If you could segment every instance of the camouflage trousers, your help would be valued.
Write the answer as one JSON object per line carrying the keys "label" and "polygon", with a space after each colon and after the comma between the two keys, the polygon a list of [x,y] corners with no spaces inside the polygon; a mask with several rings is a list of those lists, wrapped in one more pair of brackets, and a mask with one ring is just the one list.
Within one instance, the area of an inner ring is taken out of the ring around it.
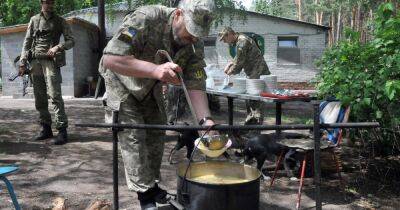
{"label": "camouflage trousers", "polygon": [[[138,192],[144,192],[153,187],[156,182],[160,181],[160,170],[164,148],[164,139],[165,131],[155,130],[131,129],[125,129],[118,133],[120,148],[124,164],[126,180],[129,189]],[[157,101],[151,96],[140,102],[131,95],[129,95],[126,101],[121,102],[119,112],[119,123],[144,124],[165,124],[165,114],[159,108]]]}
{"label": "camouflage trousers", "polygon": [[35,105],[36,109],[39,113],[39,122],[42,124],[52,125],[52,122],[50,113],[48,109],[48,99],[49,97],[53,105],[53,109],[55,113],[55,118],[56,128],[59,130],[68,127],[68,120],[65,112],[61,89],[62,77],[61,78],[60,68],[56,68],[53,61],[44,59],[35,59],[31,62],[32,68],[32,73],[31,75],[35,100]]}

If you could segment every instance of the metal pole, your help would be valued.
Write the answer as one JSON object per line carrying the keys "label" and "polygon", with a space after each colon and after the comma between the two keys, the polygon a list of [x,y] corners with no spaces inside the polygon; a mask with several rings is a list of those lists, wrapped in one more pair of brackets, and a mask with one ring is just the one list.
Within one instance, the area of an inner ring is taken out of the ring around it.
{"label": "metal pole", "polygon": [[[81,127],[106,128],[134,129],[145,129],[160,130],[183,131],[188,131],[207,130],[211,126],[203,126],[195,125],[197,126],[188,125],[169,125],[135,124],[118,124],[96,123],[78,123],[74,126]],[[284,125],[224,125],[220,124],[220,125],[213,126],[212,130],[267,130],[278,130],[276,129],[285,130],[307,130],[315,128],[313,125],[298,124]],[[371,122],[367,123],[351,123],[331,124],[326,124],[318,125],[322,128],[374,128],[379,127],[379,123],[375,122]],[[330,126],[334,124],[336,126]]]}
{"label": "metal pole", "polygon": [[[114,191],[113,200],[114,210],[118,210],[119,208],[119,202],[118,183],[118,132],[121,130],[118,128],[112,128],[113,136],[113,193]],[[113,119],[113,123],[118,123],[118,111],[113,111],[112,115]]]}
{"label": "metal pole", "polygon": [[233,97],[227,97],[228,101],[228,109],[229,117],[228,121],[229,125],[233,125]]}
{"label": "metal pole", "polygon": [[[282,121],[281,123],[282,111],[282,102],[276,102],[276,125],[281,125]],[[279,136],[281,134],[281,130],[276,130],[276,132]]]}
{"label": "metal pole", "polygon": [[321,188],[321,178],[320,157],[320,124],[319,117],[320,113],[319,106],[319,102],[313,102],[314,114],[314,125],[313,129],[314,139],[314,174],[315,194],[316,210],[321,210],[322,208],[321,191],[320,186]]}
{"label": "metal pole", "polygon": [[102,52],[105,46],[106,31],[105,24],[105,1],[103,0],[98,0],[98,18],[99,36],[99,53],[102,54]]}
{"label": "metal pole", "polygon": [[[105,18],[105,0],[98,0],[98,17],[99,37],[98,43],[99,55],[99,61],[102,56],[102,53],[105,46],[106,41],[106,37]],[[102,78],[99,74],[97,81],[95,93],[95,100],[98,97],[102,81]]]}

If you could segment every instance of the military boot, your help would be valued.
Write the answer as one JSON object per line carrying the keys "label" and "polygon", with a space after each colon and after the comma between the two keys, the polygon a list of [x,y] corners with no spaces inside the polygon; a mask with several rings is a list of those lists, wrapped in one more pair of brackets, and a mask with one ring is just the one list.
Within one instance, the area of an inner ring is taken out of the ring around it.
{"label": "military boot", "polygon": [[62,145],[66,143],[67,143],[68,139],[67,138],[67,132],[66,128],[63,128],[59,130],[57,137],[54,142],[55,145]]}
{"label": "military boot", "polygon": [[45,124],[41,124],[42,128],[42,129],[38,135],[33,139],[36,140],[44,140],[50,138],[54,137],[53,136],[52,130],[50,125]]}
{"label": "military boot", "polygon": [[139,203],[140,201],[141,210],[157,210],[156,202],[155,201],[153,195],[154,197],[154,192],[152,187],[151,189],[145,192],[137,192]]}

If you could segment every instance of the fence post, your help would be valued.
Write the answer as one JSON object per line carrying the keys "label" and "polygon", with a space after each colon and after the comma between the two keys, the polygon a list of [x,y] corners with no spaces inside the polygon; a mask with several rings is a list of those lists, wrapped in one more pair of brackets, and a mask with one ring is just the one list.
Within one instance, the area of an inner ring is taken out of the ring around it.
{"label": "fence post", "polygon": [[314,101],[313,103],[314,117],[313,133],[314,139],[314,174],[315,194],[316,210],[321,210],[322,208],[321,193],[321,177],[320,156],[320,122],[319,118],[320,114],[319,105],[319,101]]}
{"label": "fence post", "polygon": [[[118,183],[118,132],[121,130],[118,128],[112,128],[113,136],[113,190],[114,194],[113,197],[114,201],[113,202],[114,210],[118,210],[119,208],[119,202]],[[118,124],[118,111],[114,111],[112,112],[113,124]]]}

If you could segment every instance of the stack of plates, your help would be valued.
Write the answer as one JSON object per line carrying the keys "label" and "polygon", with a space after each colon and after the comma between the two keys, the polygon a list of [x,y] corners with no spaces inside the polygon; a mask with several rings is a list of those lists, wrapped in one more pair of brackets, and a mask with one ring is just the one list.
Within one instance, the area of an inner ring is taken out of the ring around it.
{"label": "stack of plates", "polygon": [[214,89],[218,90],[222,90],[225,85],[226,80],[226,76],[213,75],[215,76],[213,76],[214,84]]}
{"label": "stack of plates", "polygon": [[259,95],[260,93],[264,91],[265,87],[265,81],[261,79],[247,79],[246,84],[246,90],[247,94],[255,95]]}
{"label": "stack of plates", "polygon": [[233,89],[236,91],[234,92],[241,93],[245,93],[246,91],[246,78],[234,78],[233,81]]}
{"label": "stack of plates", "polygon": [[275,75],[262,75],[261,74],[260,79],[265,81],[265,91],[271,93],[273,92],[273,90],[277,89],[277,76]]}

